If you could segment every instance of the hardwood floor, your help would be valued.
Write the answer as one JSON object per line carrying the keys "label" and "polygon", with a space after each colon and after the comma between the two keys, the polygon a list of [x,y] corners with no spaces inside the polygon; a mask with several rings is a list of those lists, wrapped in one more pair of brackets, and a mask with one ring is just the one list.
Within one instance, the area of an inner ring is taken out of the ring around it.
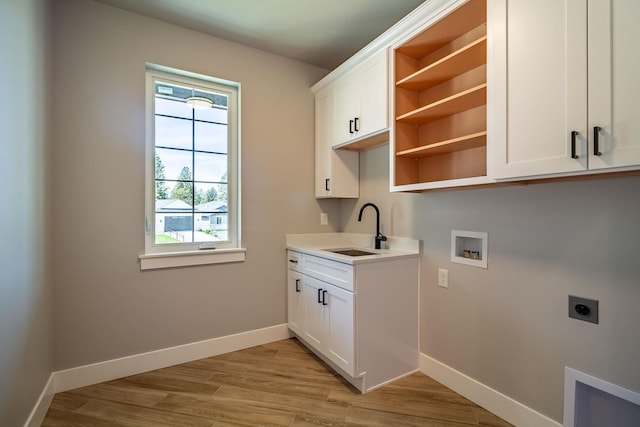
{"label": "hardwood floor", "polygon": [[509,424],[426,376],[418,373],[364,395],[360,393],[318,359],[294,338],[269,344],[56,394],[42,426],[325,426],[413,426],[446,427],[480,426],[505,427]]}

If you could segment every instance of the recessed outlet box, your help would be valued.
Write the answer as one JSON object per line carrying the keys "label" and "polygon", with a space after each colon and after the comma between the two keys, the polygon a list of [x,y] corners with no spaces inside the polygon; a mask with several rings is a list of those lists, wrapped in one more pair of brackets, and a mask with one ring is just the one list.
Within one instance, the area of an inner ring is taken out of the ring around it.
{"label": "recessed outlet box", "polygon": [[598,306],[598,301],[596,300],[590,299],[569,295],[568,312],[569,317],[597,324],[599,323]]}
{"label": "recessed outlet box", "polygon": [[484,232],[479,232],[456,230],[452,230],[451,235],[451,261],[454,262],[487,269],[488,251],[487,253],[488,243],[488,233]]}

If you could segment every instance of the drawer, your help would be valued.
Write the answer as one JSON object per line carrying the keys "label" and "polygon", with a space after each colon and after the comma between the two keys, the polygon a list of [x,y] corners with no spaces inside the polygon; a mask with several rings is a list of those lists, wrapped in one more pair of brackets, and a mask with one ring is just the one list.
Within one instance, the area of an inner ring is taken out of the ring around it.
{"label": "drawer", "polygon": [[300,272],[302,272],[302,254],[292,251],[287,251],[288,268],[295,271]]}
{"label": "drawer", "polygon": [[302,256],[302,273],[315,278],[334,285],[355,293],[354,284],[353,266],[319,257],[308,255]]}

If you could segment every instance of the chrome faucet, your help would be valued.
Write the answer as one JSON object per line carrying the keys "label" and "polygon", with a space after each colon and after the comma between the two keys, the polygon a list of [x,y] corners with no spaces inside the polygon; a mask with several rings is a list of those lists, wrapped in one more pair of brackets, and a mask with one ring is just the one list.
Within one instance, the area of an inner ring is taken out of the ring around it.
{"label": "chrome faucet", "polygon": [[381,242],[387,240],[386,236],[382,235],[380,231],[380,213],[378,208],[375,204],[371,203],[365,203],[361,208],[358,217],[359,223],[362,219],[362,215],[364,210],[368,205],[374,208],[376,212],[376,228],[375,245],[375,249],[381,249]]}

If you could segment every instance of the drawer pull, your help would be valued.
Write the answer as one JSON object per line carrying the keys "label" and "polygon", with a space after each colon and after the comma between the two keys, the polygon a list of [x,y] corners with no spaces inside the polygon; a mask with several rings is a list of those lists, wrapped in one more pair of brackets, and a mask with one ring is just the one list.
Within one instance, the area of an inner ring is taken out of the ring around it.
{"label": "drawer pull", "polygon": [[289,262],[295,264],[299,263],[298,262],[298,260],[292,259],[290,259]]}
{"label": "drawer pull", "polygon": [[594,156],[599,156],[603,154],[599,151],[599,135],[602,128],[598,126],[594,126],[594,133],[593,137],[594,141]]}

